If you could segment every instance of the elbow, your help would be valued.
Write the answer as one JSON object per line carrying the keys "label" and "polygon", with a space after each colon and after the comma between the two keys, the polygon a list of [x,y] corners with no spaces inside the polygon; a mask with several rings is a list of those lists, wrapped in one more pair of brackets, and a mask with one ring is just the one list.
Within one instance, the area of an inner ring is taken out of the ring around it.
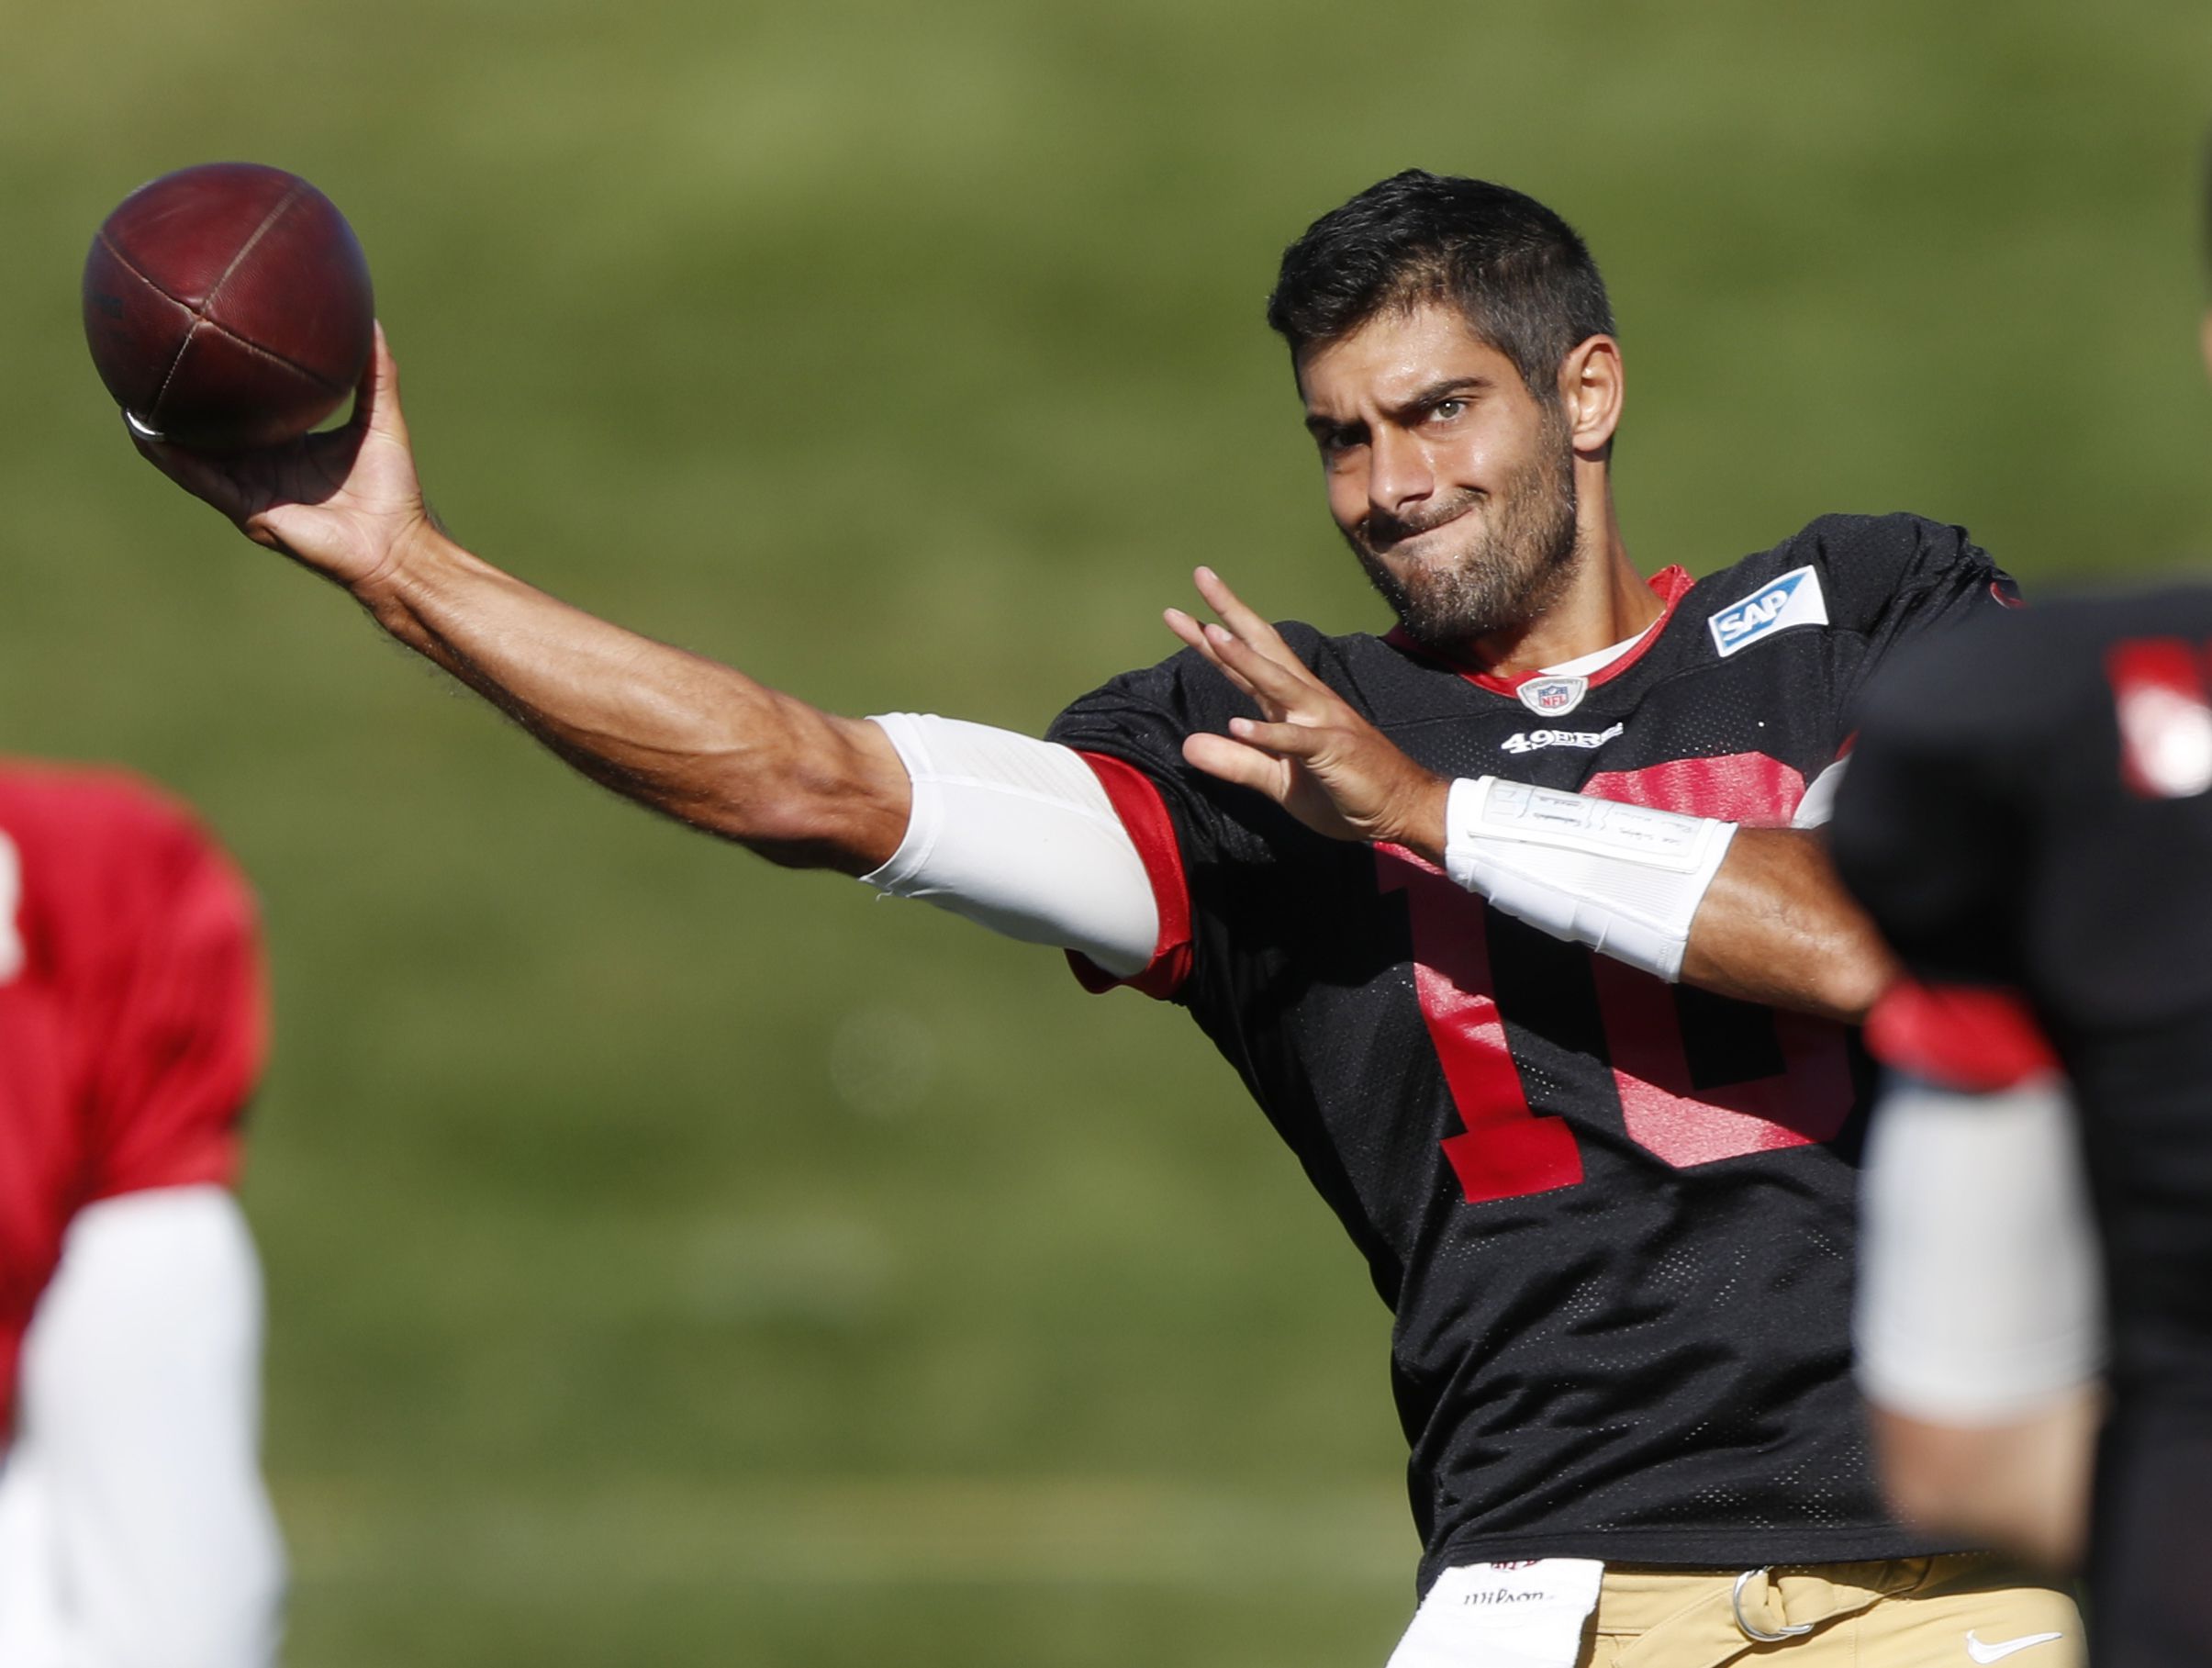
{"label": "elbow", "polygon": [[699,826],[743,845],[771,863],[787,868],[830,869],[858,878],[881,867],[899,848],[908,822],[905,806],[889,807],[843,780],[790,780],[767,798],[738,806],[730,814],[696,820]]}
{"label": "elbow", "polygon": [[904,836],[910,808],[910,785],[904,767],[875,725],[811,716],[814,722],[768,747],[754,744],[731,747],[699,775],[698,791],[665,807],[686,823],[744,846],[782,868],[834,869],[854,876],[866,875],[889,859]]}
{"label": "elbow", "polygon": [[1898,976],[1898,969],[1883,946],[1872,941],[1841,946],[1834,954],[1822,957],[1815,997],[1829,1014],[1851,1024],[1863,1024],[1873,1008]]}

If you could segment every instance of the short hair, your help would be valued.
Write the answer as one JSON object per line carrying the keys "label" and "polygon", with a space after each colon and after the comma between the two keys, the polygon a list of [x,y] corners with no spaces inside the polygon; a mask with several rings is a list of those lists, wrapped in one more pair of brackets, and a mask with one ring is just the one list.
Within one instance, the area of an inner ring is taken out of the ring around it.
{"label": "short hair", "polygon": [[1317,220],[1284,252],[1267,320],[1288,341],[1294,357],[1309,348],[1340,340],[1382,313],[1442,301],[1456,306],[1478,337],[1511,359],[1533,396],[1556,402],[1558,370],[1571,349],[1592,335],[1616,333],[1602,275],[1582,240],[1558,214],[1522,193],[1488,182],[1407,169],[1370,187]]}

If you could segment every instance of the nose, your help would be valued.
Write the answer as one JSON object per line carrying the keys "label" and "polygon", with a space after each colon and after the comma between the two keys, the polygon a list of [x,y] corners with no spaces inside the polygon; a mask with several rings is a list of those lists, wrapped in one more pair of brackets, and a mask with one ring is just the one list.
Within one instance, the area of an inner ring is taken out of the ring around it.
{"label": "nose", "polygon": [[1373,509],[1396,520],[1405,520],[1408,509],[1434,494],[1436,479],[1426,453],[1414,437],[1388,425],[1379,425],[1370,441],[1368,496]]}

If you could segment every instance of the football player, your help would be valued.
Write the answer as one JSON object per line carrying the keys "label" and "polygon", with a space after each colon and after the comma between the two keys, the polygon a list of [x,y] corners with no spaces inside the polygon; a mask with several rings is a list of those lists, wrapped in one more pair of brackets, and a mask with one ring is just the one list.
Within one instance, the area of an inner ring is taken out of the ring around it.
{"label": "football player", "polygon": [[265,1045],[263,983],[254,909],[236,870],[184,812],[122,775],[10,763],[0,767],[0,1661],[12,1668],[259,1668],[275,1660],[283,1577],[280,1544],[258,1470],[261,1280],[252,1241],[233,1193],[240,1114],[254,1086]]}
{"label": "football player", "polygon": [[1614,508],[1609,465],[1625,392],[1610,302],[1586,247],[1556,214],[1511,189],[1413,171],[1381,183],[1320,220],[1286,252],[1272,303],[1337,526],[1400,620],[1387,638],[1267,626],[1209,569],[1197,581],[1220,624],[1169,610],[1186,652],[1076,700],[1039,740],[925,714],[846,720],[571,610],[464,551],[427,514],[382,338],[350,428],[271,453],[217,460],[140,439],[145,454],[246,532],[351,590],[385,629],[488,698],[586,774],[788,866],[827,867],[1071,952],[1092,989],[1124,983],[1187,1008],[1234,1066],[1342,1221],[1396,1316],[1392,1358],[1426,1593],[1398,1662],[1570,1665],[1606,1640],[1684,1668],[1787,1640],[1799,1661],[1949,1662],[1969,1629],[2075,1632],[2066,1598],[1891,1522],[1875,1494],[1847,1358],[1860,1060],[1850,1025],[1891,974],[1885,951],[1829,871],[1818,837],[1851,698],[1897,644],[1994,606],[2007,581],[1960,530],[1908,516],[1827,518],[1704,578],[1633,565]]}
{"label": "football player", "polygon": [[1871,692],[1835,831],[1841,868],[1903,958],[1910,976],[1882,998],[1868,1035],[1894,1073],[1879,1114],[1867,1182],[1860,1372],[1875,1407],[1885,1477],[1901,1506],[1926,1521],[2012,1542],[2061,1566],[2087,1552],[2089,1607],[2099,1668],[2212,1662],[2212,588],[2176,585],[2137,593],[2076,597],[1990,621],[1896,667]]}

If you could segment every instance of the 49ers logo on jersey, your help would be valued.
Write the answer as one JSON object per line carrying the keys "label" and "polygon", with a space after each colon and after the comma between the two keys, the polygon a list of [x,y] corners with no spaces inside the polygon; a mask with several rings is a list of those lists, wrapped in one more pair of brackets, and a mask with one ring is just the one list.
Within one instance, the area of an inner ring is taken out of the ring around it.
{"label": "49ers logo on jersey", "polygon": [[1544,729],[1514,733],[1500,744],[1503,751],[1516,755],[1558,746],[1594,749],[1625,733],[1625,723],[1616,722],[1603,731],[1592,732]]}

